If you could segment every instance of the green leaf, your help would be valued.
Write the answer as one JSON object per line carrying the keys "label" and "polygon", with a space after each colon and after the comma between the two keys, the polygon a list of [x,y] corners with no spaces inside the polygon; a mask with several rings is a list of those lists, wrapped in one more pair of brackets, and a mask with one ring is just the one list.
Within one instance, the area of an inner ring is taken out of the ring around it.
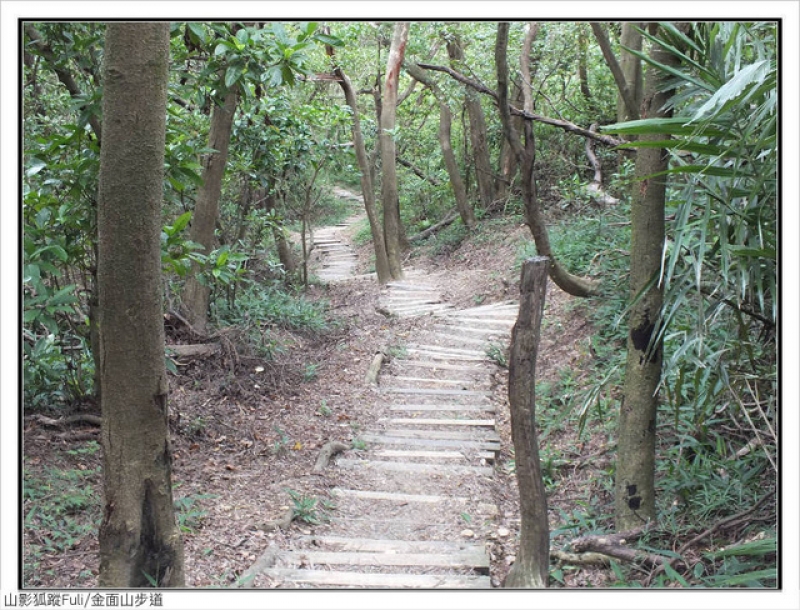
{"label": "green leaf", "polygon": [[192,215],[192,211],[187,211],[176,219],[172,226],[172,234],[177,233],[183,230],[188,224],[191,219]]}
{"label": "green leaf", "polygon": [[248,32],[246,28],[239,29],[236,34],[236,37],[239,42],[243,44],[247,44],[250,38]]}
{"label": "green leaf", "polygon": [[708,137],[725,137],[730,135],[729,131],[710,125],[699,126],[691,123],[692,117],[680,117],[643,119],[618,123],[601,127],[602,132],[623,135],[647,135],[660,134],[690,136],[701,135]]}
{"label": "green leaf", "polygon": [[224,81],[226,88],[230,89],[236,83],[240,76],[241,72],[238,66],[234,65],[230,65],[226,70],[225,77]]}
{"label": "green leaf", "polygon": [[770,60],[763,60],[749,65],[740,70],[727,82],[714,93],[697,111],[692,120],[697,121],[706,114],[722,106],[729,101],[741,95],[745,88],[754,84],[761,84],[766,78],[770,70]]}
{"label": "green leaf", "polygon": [[206,33],[201,23],[190,22],[186,25],[189,29],[197,38],[201,43],[206,43]]}
{"label": "green leaf", "polygon": [[41,160],[35,159],[34,160],[25,172],[26,176],[30,177],[38,173],[48,165]]}
{"label": "green leaf", "polygon": [[344,42],[339,38],[331,35],[323,34],[316,34],[312,37],[315,41],[335,47],[344,47]]}

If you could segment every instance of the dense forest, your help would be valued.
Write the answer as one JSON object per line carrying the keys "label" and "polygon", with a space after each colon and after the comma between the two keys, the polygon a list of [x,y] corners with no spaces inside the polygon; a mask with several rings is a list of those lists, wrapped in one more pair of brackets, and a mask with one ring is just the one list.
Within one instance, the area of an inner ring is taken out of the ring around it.
{"label": "dense forest", "polygon": [[[326,440],[356,415],[332,412],[335,395],[324,388],[335,357],[370,360],[349,343],[369,333],[395,333],[393,358],[402,358],[403,321],[357,299],[408,279],[410,268],[449,269],[451,290],[479,305],[519,296],[519,269],[534,256],[547,256],[551,303],[544,311],[539,361],[567,346],[571,355],[530,383],[526,415],[538,430],[533,473],[551,502],[535,545],[527,534],[527,467],[516,435],[494,466],[518,493],[505,556],[491,572],[508,587],[777,587],[778,583],[780,425],[778,395],[778,42],[775,22],[361,22],[212,22],[164,23],[26,22],[21,25],[22,248],[23,582],[26,586],[229,586],[253,561],[225,566],[235,577],[207,582],[192,573],[192,554],[223,555],[192,543],[193,536],[214,535],[209,514],[220,501],[172,453],[212,457],[223,437],[243,433],[224,416],[203,412],[211,400],[263,414],[266,433],[238,439],[246,448],[262,443],[262,467],[279,471],[316,458],[301,438],[303,426],[322,426]],[[353,283],[326,282],[320,275],[320,231],[356,215],[351,238],[363,263]],[[326,510],[322,499],[293,492],[294,525],[312,526]],[[513,355],[507,342],[486,351],[506,384]],[[305,388],[315,388],[311,412],[275,415]],[[351,421],[347,450],[365,449]],[[576,486],[587,492],[576,501],[559,495]],[[248,398],[254,383],[267,407]],[[233,472],[241,466],[231,457],[221,467]]]}

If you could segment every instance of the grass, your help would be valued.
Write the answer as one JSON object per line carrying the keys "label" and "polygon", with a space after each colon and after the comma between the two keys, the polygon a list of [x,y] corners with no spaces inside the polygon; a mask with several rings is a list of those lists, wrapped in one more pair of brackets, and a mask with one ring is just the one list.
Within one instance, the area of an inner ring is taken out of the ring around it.
{"label": "grass", "polygon": [[[102,515],[101,499],[95,490],[100,480],[101,468],[88,468],[82,467],[61,469],[52,467],[45,468],[35,474],[27,468],[23,468],[23,487],[22,494],[24,515],[23,520],[26,553],[23,564],[23,582],[33,587],[41,582],[40,565],[45,555],[62,554],[78,546],[85,538],[96,536]],[[97,451],[97,443],[91,442],[69,451],[75,456],[90,455]],[[89,578],[92,574],[84,572],[82,577]]]}

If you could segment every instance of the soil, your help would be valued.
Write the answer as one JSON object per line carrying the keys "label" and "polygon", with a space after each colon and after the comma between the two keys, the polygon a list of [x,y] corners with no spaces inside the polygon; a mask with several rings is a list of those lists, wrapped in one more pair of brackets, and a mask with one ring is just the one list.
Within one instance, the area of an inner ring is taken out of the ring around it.
{"label": "soil", "polygon": [[[276,529],[261,526],[286,514],[295,499],[302,496],[336,504],[329,471],[313,472],[321,447],[332,440],[350,445],[375,414],[370,411],[373,388],[365,384],[365,373],[377,351],[401,345],[425,330],[425,319],[387,317],[375,310],[381,293],[374,278],[362,277],[343,282],[309,286],[308,297],[328,302],[332,329],[316,336],[276,329],[272,332],[285,348],[268,360],[238,350],[235,332],[220,335],[221,354],[187,361],[171,379],[170,425],[173,447],[173,474],[175,502],[183,509],[186,587],[229,587],[256,562],[270,543],[285,547],[293,539],[316,532],[318,527],[296,519],[288,528]],[[516,298],[518,279],[517,254],[521,243],[529,239],[527,228],[499,218],[451,249],[438,247],[435,238],[415,250],[406,265],[439,275],[439,287],[447,301],[462,309]],[[505,391],[506,371],[499,367],[493,377],[494,399],[502,405],[495,418],[503,446],[489,490],[498,511],[494,518],[495,535],[489,537],[492,586],[500,586],[513,562],[519,526],[518,496],[511,466],[513,458]],[[24,529],[25,585],[50,588],[93,587],[97,583],[98,555],[96,528],[91,527],[64,548],[46,552],[42,522]],[[549,452],[569,457],[597,455],[593,462],[555,467],[551,476],[557,481],[549,500],[552,529],[558,527],[563,512],[570,513],[578,502],[609,503],[603,483],[603,434],[592,434],[589,441],[579,443],[572,424],[565,420],[564,429],[548,436]],[[568,367],[577,375],[590,364],[589,326],[572,298],[549,286],[538,368],[539,379],[556,382],[561,371]],[[55,469],[89,471],[97,502],[83,517],[99,522],[101,490],[99,451],[78,452],[83,443],[28,417],[24,423],[24,462],[27,478],[43,478]],[[566,572],[564,586],[604,586],[607,574],[603,569],[588,568]],[[168,320],[168,342],[188,342],[191,338],[177,320]],[[369,272],[370,245],[357,248],[360,274]],[[99,440],[95,427],[78,425],[67,432]],[[35,507],[26,499],[23,515]],[[405,506],[403,512],[430,509]],[[559,408],[538,404],[537,409]]]}

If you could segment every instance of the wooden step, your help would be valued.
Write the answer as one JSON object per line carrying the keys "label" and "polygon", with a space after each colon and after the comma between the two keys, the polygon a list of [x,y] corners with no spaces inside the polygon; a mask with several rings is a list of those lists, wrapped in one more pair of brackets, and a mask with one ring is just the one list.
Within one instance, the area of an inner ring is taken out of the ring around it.
{"label": "wooden step", "polygon": [[380,391],[393,394],[419,394],[444,396],[475,397],[487,397],[492,395],[492,392],[488,391],[453,389],[419,388],[383,387]]}
{"label": "wooden step", "polygon": [[392,360],[393,365],[412,367],[419,367],[430,368],[440,370],[447,370],[486,374],[486,368],[480,366],[468,365],[450,364],[439,361],[415,360],[397,358]]}
{"label": "wooden step", "polygon": [[478,451],[474,452],[474,456],[460,451],[453,451],[441,450],[437,451],[419,450],[378,450],[373,453],[378,457],[395,458],[401,458],[444,459],[442,460],[455,459],[459,460],[475,458],[490,460],[494,459],[494,452]]}
{"label": "wooden step", "polygon": [[395,418],[388,420],[391,425],[430,425],[445,426],[468,427],[488,427],[493,429],[496,423],[494,419],[451,419],[403,418]]}
{"label": "wooden step", "polygon": [[343,552],[315,551],[304,550],[289,552],[285,552],[280,555],[281,562],[296,566],[309,565],[375,566],[382,567],[411,566],[419,567],[476,568],[489,570],[489,558],[483,549],[479,551],[464,551],[447,554],[421,553],[363,552],[341,551]]}
{"label": "wooden step", "polygon": [[434,447],[449,448],[472,449],[477,450],[482,449],[486,449],[496,453],[501,449],[499,440],[480,440],[452,438],[423,438],[408,436],[404,437],[400,436],[369,434],[364,434],[359,437],[366,442],[379,444],[409,446]]}
{"label": "wooden step", "polygon": [[465,541],[398,540],[357,538],[326,535],[302,535],[298,539],[304,541],[312,542],[322,545],[340,547],[342,550],[372,552],[421,553],[425,552],[442,553],[471,551],[476,552],[484,549],[484,545]]}
{"label": "wooden step", "polygon": [[465,386],[484,385],[480,382],[475,380],[455,379],[426,378],[424,377],[412,377],[399,376],[390,378],[394,381],[406,383],[428,383],[436,385],[450,385]]}
{"label": "wooden step", "polygon": [[347,459],[342,458],[336,460],[336,465],[343,468],[366,468],[387,471],[403,472],[423,474],[432,474],[453,475],[476,474],[490,477],[494,477],[494,469],[487,466],[477,466],[442,464],[413,463],[372,460]]}
{"label": "wooden step", "polygon": [[334,586],[373,588],[433,588],[460,589],[464,588],[487,589],[491,588],[489,576],[415,574],[384,574],[336,571],[326,571],[279,569],[275,568],[263,571],[266,575],[275,580],[292,581],[297,583]]}
{"label": "wooden step", "polygon": [[384,431],[385,435],[393,437],[406,438],[420,438],[438,440],[491,441],[500,442],[500,437],[494,429],[482,428],[473,428],[467,431],[462,430],[416,429],[389,429]]}
{"label": "wooden step", "polygon": [[441,404],[396,404],[390,405],[390,411],[404,411],[425,412],[429,411],[438,412],[454,411],[459,412],[495,412],[495,406],[488,403],[482,406],[477,405]]}
{"label": "wooden step", "polygon": [[[468,498],[457,498],[435,495],[413,494],[379,491],[370,491],[333,488],[331,494],[337,496],[347,496],[369,500],[375,500],[406,503],[415,503],[432,504],[441,503],[446,501],[459,502],[467,502]],[[359,548],[353,550],[374,550],[372,549],[363,549]]]}

